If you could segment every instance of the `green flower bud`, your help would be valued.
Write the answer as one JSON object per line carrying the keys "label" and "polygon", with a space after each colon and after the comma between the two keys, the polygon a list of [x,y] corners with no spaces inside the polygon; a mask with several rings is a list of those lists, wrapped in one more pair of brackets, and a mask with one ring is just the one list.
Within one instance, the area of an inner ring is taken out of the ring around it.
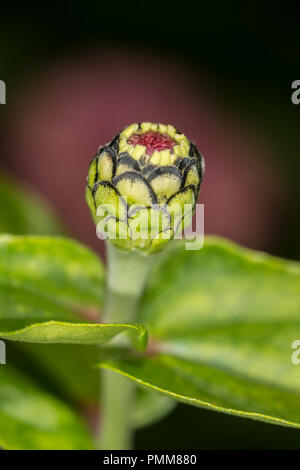
{"label": "green flower bud", "polygon": [[124,250],[142,250],[146,255],[160,250],[175,236],[190,224],[197,200],[204,169],[204,161],[195,145],[171,125],[145,123],[133,124],[126,128],[107,145],[100,147],[98,153],[92,160],[89,166],[86,193],[86,199],[97,228],[99,236],[107,238],[117,247]]}

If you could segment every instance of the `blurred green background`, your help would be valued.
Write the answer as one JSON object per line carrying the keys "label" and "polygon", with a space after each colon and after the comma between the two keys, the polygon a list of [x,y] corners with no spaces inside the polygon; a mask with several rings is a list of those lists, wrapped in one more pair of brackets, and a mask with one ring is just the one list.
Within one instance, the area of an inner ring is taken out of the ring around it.
{"label": "blurred green background", "polygon": [[[149,120],[172,123],[196,142],[206,159],[207,170],[199,201],[205,203],[206,232],[224,235],[248,246],[293,259],[300,259],[299,231],[300,169],[299,147],[300,107],[291,103],[291,82],[299,78],[299,20],[292,3],[244,2],[216,3],[207,1],[174,3],[165,2],[151,3],[80,2],[75,1],[58,4],[27,2],[17,6],[1,5],[0,56],[0,78],[7,84],[7,104],[0,107],[0,144],[1,168],[12,177],[18,179],[41,194],[59,214],[67,232],[103,254],[103,245],[97,238],[83,199],[85,177],[89,161],[99,146],[110,140],[122,128],[129,123]],[[246,449],[300,448],[299,431],[253,422],[181,405],[161,422],[137,432],[137,448]],[[0,205],[7,203],[0,193]],[[40,224],[44,223],[40,213]]]}

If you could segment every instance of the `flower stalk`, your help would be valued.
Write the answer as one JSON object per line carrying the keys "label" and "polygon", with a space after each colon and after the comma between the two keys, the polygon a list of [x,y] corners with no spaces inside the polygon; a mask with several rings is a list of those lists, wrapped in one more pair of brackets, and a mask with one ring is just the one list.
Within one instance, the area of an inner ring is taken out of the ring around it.
{"label": "flower stalk", "polygon": [[[126,323],[135,321],[139,303],[149,272],[152,263],[155,257],[146,257],[137,252],[122,252],[107,242],[107,253],[108,275],[104,323]],[[133,433],[132,422],[132,412],[135,402],[135,385],[125,377],[110,370],[100,370],[101,377],[100,416],[100,427],[98,439],[98,445],[99,449],[114,450],[131,449]],[[123,341],[121,336],[118,341]]]}

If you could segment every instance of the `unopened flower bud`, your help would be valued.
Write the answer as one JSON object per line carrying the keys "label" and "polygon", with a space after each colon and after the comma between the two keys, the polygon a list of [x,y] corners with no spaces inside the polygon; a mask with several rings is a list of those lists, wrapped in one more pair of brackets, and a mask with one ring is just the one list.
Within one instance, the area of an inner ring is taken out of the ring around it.
{"label": "unopened flower bud", "polygon": [[97,154],[90,163],[87,181],[86,199],[97,227],[97,233],[110,241],[120,249],[129,250],[137,249],[149,254],[160,250],[190,223],[197,200],[204,169],[204,161],[195,145],[171,125],[145,123],[129,125],[107,145],[100,147]]}

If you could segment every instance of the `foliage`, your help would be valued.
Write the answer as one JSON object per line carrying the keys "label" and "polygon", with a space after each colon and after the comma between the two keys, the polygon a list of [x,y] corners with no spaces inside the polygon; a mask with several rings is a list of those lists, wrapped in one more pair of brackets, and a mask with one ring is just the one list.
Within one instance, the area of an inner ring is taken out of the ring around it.
{"label": "foliage", "polygon": [[[141,302],[137,323],[111,324],[97,323],[104,302],[105,270],[97,255],[76,241],[56,236],[2,235],[0,239],[0,337],[7,340],[12,362],[0,368],[0,446],[10,449],[86,449],[92,447],[92,440],[77,406],[90,405],[98,401],[98,383],[96,377],[96,364],[126,376],[144,389],[139,391],[137,407],[132,418],[133,425],[139,427],[158,419],[168,412],[176,401],[285,426],[300,427],[300,407],[299,403],[300,381],[297,367],[291,362],[292,344],[300,327],[300,265],[248,250],[222,239],[207,237],[204,248],[199,251],[185,251],[183,242],[175,241],[162,253],[152,269],[148,285]],[[111,340],[121,334],[126,338],[125,347],[119,348]],[[100,357],[94,344],[99,345]]]}

